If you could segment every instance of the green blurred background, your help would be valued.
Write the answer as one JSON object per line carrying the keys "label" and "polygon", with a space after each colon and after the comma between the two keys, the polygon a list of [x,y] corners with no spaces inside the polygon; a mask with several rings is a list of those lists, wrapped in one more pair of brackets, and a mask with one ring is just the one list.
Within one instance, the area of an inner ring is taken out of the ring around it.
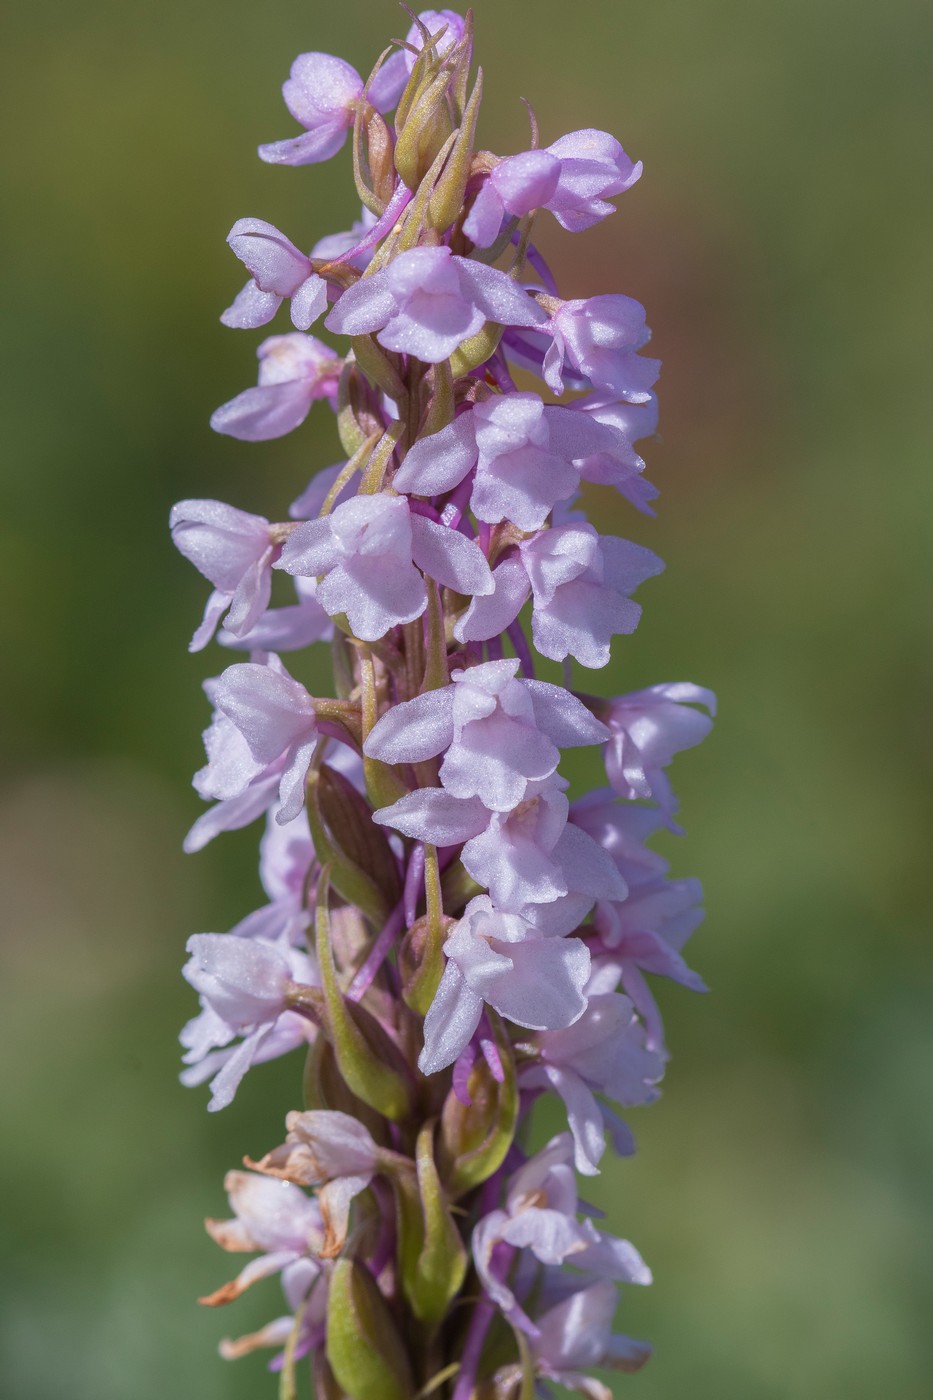
{"label": "green blurred background", "polygon": [[[615,218],[579,237],[541,230],[567,296],[622,290],[645,302],[663,360],[662,441],[648,445],[649,475],[663,490],[657,522],[597,498],[600,522],[647,543],[668,561],[668,573],[644,587],[645,621],[599,684],[608,692],[681,677],[715,687],[722,700],[715,736],[675,766],[688,840],[668,843],[676,874],[703,876],[710,913],[691,950],[714,994],[662,993],[674,1056],[661,1105],[635,1116],[640,1155],[604,1173],[592,1193],[655,1267],[656,1286],[627,1295],[624,1322],[658,1345],[653,1364],[617,1389],[645,1400],[853,1400],[930,1395],[932,1039],[929,1005],[929,492],[930,86],[931,9],[917,0],[738,0],[479,4],[476,25],[487,82],[482,142],[504,153],[527,144],[520,94],[537,107],[545,140],[585,124],[613,131],[647,169]],[[210,434],[209,410],[253,382],[256,336],[223,330],[217,320],[243,275],[222,241],[237,216],[264,216],[306,245],[355,216],[347,159],[299,171],[262,166],[254,145],[293,133],[278,90],[295,52],[320,47],[364,68],[404,22],[390,1],[232,0],[30,0],[7,9],[0,102],[5,110],[2,531],[5,777],[2,813],[3,1206],[2,1394],[12,1400],[148,1400],[272,1396],[261,1359],[220,1363],[215,1341],[276,1315],[277,1287],[263,1284],[223,1317],[193,1304],[231,1272],[199,1221],[224,1211],[222,1171],[274,1143],[297,1082],[292,1061],[255,1071],[228,1113],[207,1116],[206,1093],[178,1087],[176,1035],[194,1000],[177,973],[189,932],[225,928],[259,903],[252,829],[184,859],[179,841],[201,806],[189,787],[207,711],[198,683],[226,658],[185,656],[205,585],[169,546],[165,517],[175,498],[212,495],[274,517],[338,448],[325,409],[289,439],[254,447]]]}

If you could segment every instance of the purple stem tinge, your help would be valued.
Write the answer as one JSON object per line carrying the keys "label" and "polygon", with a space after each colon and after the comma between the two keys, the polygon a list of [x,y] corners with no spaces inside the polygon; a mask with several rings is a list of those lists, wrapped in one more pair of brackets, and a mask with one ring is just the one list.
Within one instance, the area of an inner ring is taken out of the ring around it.
{"label": "purple stem tinge", "polygon": [[425,866],[425,849],[423,843],[417,843],[412,850],[407,867],[404,885],[403,898],[405,925],[409,929],[415,921],[417,905],[424,876]]}
{"label": "purple stem tinge", "polygon": [[371,985],[383,964],[404,922],[404,898],[391,913],[362,965],[358,970],[346,994],[351,1001],[359,1001]]}
{"label": "purple stem tinge", "polygon": [[477,1303],[471,1319],[463,1352],[461,1366],[451,1400],[469,1400],[475,1387],[476,1375],[487,1331],[495,1313],[494,1305],[484,1297]]}

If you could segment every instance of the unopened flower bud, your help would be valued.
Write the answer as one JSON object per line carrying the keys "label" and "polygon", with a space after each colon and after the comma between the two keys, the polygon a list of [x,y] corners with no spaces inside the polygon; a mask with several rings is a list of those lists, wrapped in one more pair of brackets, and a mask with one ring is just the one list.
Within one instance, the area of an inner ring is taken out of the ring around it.
{"label": "unopened flower bud", "polygon": [[469,1073],[466,1088],[466,1103],[453,1088],[446,1098],[441,1120],[439,1155],[441,1175],[453,1200],[488,1179],[503,1162],[514,1138],[519,1102],[513,1054],[508,1036],[493,1012],[490,1017],[502,1072],[501,1080],[495,1076],[485,1058],[476,1061]]}
{"label": "unopened flower bud", "polygon": [[338,1260],[332,1271],[327,1319],[327,1359],[336,1379],[351,1400],[410,1400],[415,1392],[408,1356],[387,1304],[369,1270],[351,1258]]}

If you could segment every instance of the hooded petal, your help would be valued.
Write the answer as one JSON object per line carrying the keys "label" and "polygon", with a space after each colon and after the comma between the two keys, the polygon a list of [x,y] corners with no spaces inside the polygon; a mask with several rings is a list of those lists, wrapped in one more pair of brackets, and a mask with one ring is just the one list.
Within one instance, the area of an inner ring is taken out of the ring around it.
{"label": "hooded petal", "polygon": [[274,293],[281,297],[291,296],[311,273],[310,260],[283,234],[273,225],[259,219],[243,218],[235,223],[226,241],[251,274],[257,286],[264,292]]}

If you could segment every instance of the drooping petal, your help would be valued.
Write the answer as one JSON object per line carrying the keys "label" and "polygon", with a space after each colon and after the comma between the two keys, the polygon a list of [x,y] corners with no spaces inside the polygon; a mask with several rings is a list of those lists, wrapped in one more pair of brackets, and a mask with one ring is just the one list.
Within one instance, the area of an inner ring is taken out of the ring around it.
{"label": "drooping petal", "polygon": [[488,562],[477,544],[455,530],[448,528],[420,515],[412,514],[411,521],[413,562],[429,576],[441,584],[467,595],[486,595],[492,593],[494,586]]}
{"label": "drooping petal", "polygon": [[574,1141],[574,1162],[577,1172],[590,1176],[599,1174],[599,1163],[605,1151],[605,1130],[600,1108],[591,1090],[580,1076],[567,1068],[547,1063],[540,1071],[565,1104],[568,1124]]}
{"label": "drooping petal", "polygon": [[424,1029],[424,1045],[417,1064],[424,1075],[431,1075],[451,1064],[457,1059],[470,1040],[479,1023],[484,1001],[468,985],[455,962],[448,961],[437,992],[425,1018]]}
{"label": "drooping petal", "polygon": [[272,320],[281,304],[282,297],[273,291],[261,291],[255,281],[251,278],[237,295],[229,307],[220,316],[221,323],[230,328],[255,329],[266,324]]}
{"label": "drooping petal", "polygon": [[316,274],[311,273],[293,293],[291,300],[291,319],[296,328],[306,332],[328,308],[327,282]]}
{"label": "drooping petal", "polygon": [[506,274],[494,268],[469,259],[457,258],[456,262],[465,293],[487,320],[503,325],[532,327],[543,325],[548,319],[546,314],[527,291]]}
{"label": "drooping petal", "polygon": [[262,815],[274,801],[278,783],[278,775],[274,771],[268,774],[260,770],[260,774],[239,793],[231,798],[219,801],[195,821],[184,839],[182,850],[189,854],[200,850],[222,832],[241,829]]}
{"label": "drooping petal", "polygon": [[463,224],[463,233],[477,246],[483,248],[490,247],[495,241],[499,233],[505,212],[503,202],[491,180],[487,178],[476,195],[468,215]]}
{"label": "drooping petal", "polygon": [[242,1080],[256,1058],[262,1043],[269,1035],[272,1030],[271,1023],[261,1026],[241,1041],[211,1081],[210,1086],[212,1096],[208,1104],[208,1112],[217,1112],[230,1105]]}
{"label": "drooping petal", "polygon": [[306,780],[317,743],[317,734],[313,734],[294,744],[288,752],[279,787],[279,807],[276,812],[275,819],[280,825],[284,825],[296,818],[304,805]]}
{"label": "drooping petal", "polygon": [[472,412],[467,411],[438,432],[420,439],[413,444],[395,475],[393,484],[397,490],[411,494],[433,496],[452,490],[476,464],[477,453]]}
{"label": "drooping petal", "polygon": [[486,640],[499,635],[516,619],[530,592],[530,583],[522,559],[514,556],[505,559],[494,569],[492,575],[494,591],[481,597],[474,597],[466,610],[456,622],[453,631],[459,642]]}
{"label": "drooping petal", "polygon": [[298,379],[274,384],[254,386],[244,391],[215,411],[211,416],[210,425],[214,431],[245,441],[256,442],[270,440],[286,435],[302,424],[309,413],[314,397],[311,384],[305,380]]}
{"label": "drooping petal", "polygon": [[298,136],[260,145],[257,154],[265,163],[299,166],[325,161],[338,152],[346,142],[349,127],[341,117],[333,120],[322,122],[313,130],[302,133]]}

